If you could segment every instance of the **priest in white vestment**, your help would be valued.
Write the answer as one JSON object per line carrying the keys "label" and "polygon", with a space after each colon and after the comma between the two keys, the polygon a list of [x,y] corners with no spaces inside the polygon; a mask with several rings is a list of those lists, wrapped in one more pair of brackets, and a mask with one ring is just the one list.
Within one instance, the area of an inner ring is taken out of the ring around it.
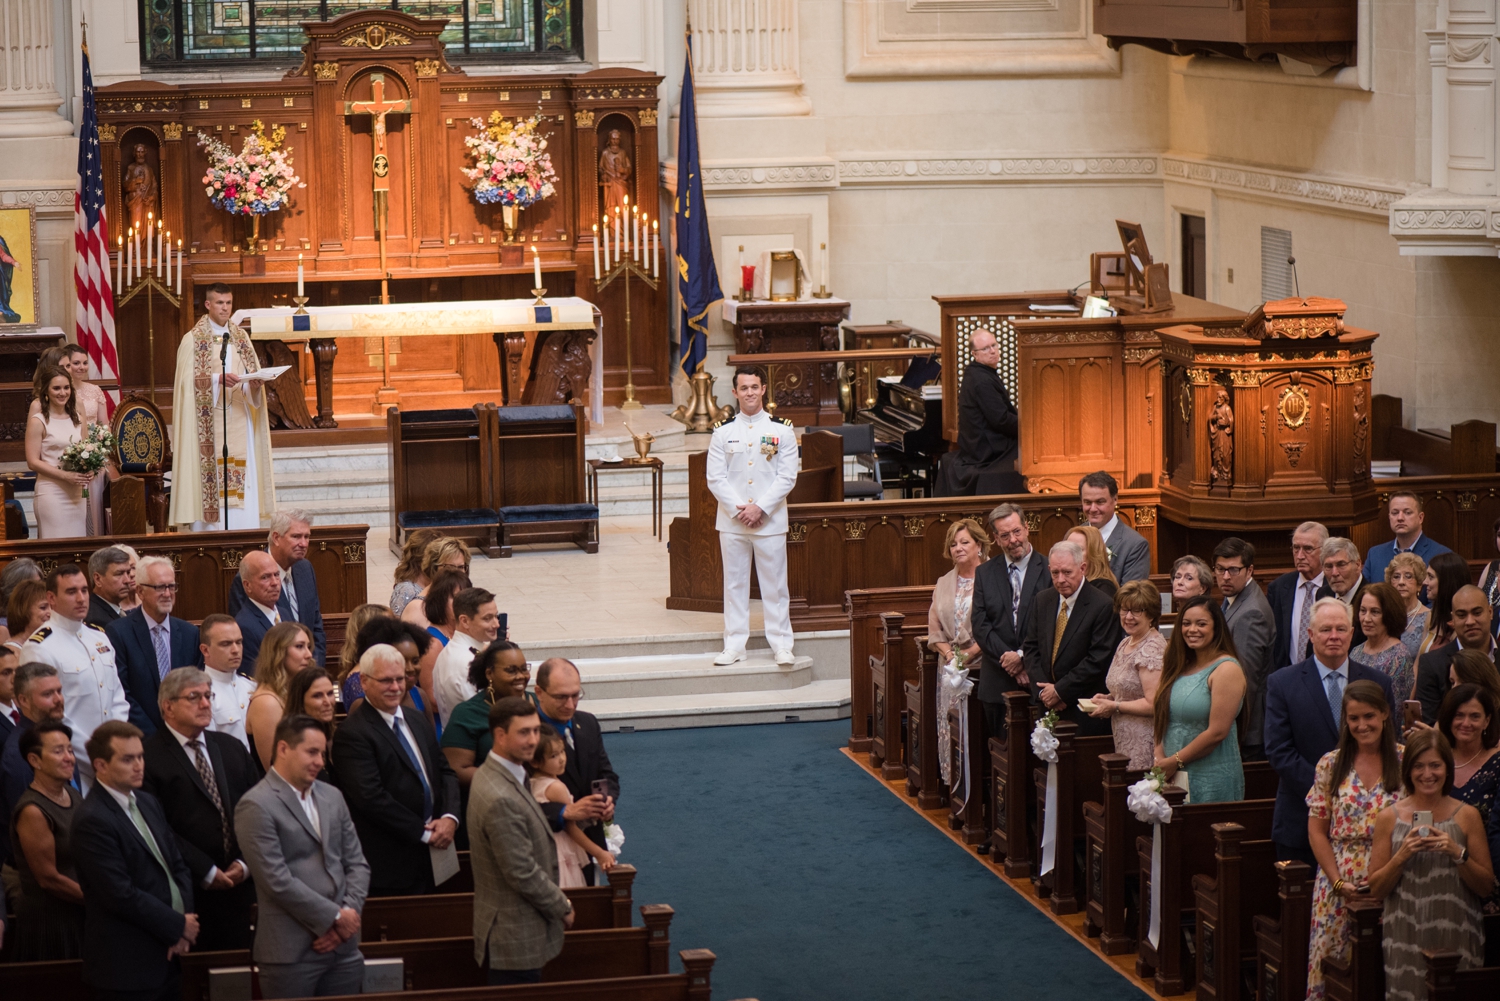
{"label": "priest in white vestment", "polygon": [[[262,529],[262,514],[269,519],[276,507],[265,390],[262,382],[243,379],[261,368],[246,330],[229,322],[233,313],[233,292],[226,283],[208,285],[203,299],[206,313],[182,339],[177,356],[173,403],[173,444],[174,460],[170,522],[197,532],[223,528],[225,483],[222,457],[226,415],[229,449],[227,503],[229,529]],[[226,331],[230,336],[227,364],[221,370],[221,352]]]}

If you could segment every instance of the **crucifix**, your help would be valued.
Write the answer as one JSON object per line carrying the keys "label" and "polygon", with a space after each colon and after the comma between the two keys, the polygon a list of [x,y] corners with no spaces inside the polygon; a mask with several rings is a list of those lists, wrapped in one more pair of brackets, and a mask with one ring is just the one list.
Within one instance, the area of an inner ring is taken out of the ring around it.
{"label": "crucifix", "polygon": [[[385,100],[384,74],[377,72],[370,75],[372,99],[368,101],[345,101],[345,115],[369,115],[372,120],[373,158],[372,162],[373,188],[373,204],[380,259],[381,283],[381,304],[389,304],[386,231],[389,188],[389,163],[386,140],[386,116],[393,113],[404,114],[411,112],[411,102],[407,100]],[[388,369],[388,345],[382,337],[381,354],[383,391],[391,391]]]}

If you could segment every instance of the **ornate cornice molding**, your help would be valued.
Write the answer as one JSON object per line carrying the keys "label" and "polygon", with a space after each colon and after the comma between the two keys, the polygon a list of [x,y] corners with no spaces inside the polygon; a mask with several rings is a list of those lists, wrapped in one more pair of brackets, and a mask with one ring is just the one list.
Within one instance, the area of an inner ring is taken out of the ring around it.
{"label": "ornate cornice molding", "polygon": [[839,159],[839,184],[851,186],[883,186],[921,184],[1046,182],[1108,178],[1127,180],[1157,180],[1161,176],[1158,157],[1132,154],[1075,157],[1059,155],[1026,157],[975,156],[965,157],[923,156],[898,158],[849,156]]}
{"label": "ornate cornice molding", "polygon": [[35,186],[11,188],[0,184],[0,207],[34,206],[41,217],[73,215],[75,187],[40,188]]}
{"label": "ornate cornice molding", "polygon": [[1389,232],[1395,237],[1403,256],[1443,255],[1448,256],[1496,256],[1500,251],[1500,199],[1493,196],[1461,195],[1438,189],[1425,189],[1410,194],[1393,204],[1390,216]]}
{"label": "ornate cornice molding", "polygon": [[1162,173],[1167,179],[1225,190],[1237,190],[1252,196],[1312,205],[1367,215],[1387,216],[1392,204],[1404,196],[1403,190],[1393,185],[1310,174],[1252,168],[1205,158],[1166,154],[1162,158]]}
{"label": "ornate cornice molding", "polygon": [[815,159],[799,162],[777,161],[706,161],[702,164],[704,189],[712,192],[818,189],[836,188],[839,183],[837,166],[833,160]]}

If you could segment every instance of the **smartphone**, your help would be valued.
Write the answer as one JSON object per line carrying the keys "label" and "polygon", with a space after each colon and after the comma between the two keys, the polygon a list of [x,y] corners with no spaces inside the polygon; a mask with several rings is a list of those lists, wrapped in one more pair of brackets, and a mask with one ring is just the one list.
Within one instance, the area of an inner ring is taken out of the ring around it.
{"label": "smartphone", "polygon": [[1413,827],[1422,829],[1420,836],[1425,837],[1430,836],[1433,822],[1433,813],[1429,810],[1419,810],[1413,812]]}
{"label": "smartphone", "polygon": [[601,779],[596,779],[591,781],[591,794],[607,798],[611,795],[609,780]]}
{"label": "smartphone", "polygon": [[1408,700],[1403,702],[1403,720],[1405,724],[1409,725],[1414,722],[1421,722],[1423,718],[1421,701]]}

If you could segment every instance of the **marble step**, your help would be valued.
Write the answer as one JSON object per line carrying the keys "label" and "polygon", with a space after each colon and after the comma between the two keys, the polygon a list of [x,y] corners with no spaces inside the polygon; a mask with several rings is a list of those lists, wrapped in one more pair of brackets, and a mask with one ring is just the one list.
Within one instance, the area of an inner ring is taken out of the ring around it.
{"label": "marble step", "polygon": [[600,660],[576,659],[589,699],[609,699],[775,690],[799,688],[813,681],[813,659],[807,655],[799,656],[793,665],[786,667],[777,665],[767,651],[757,651],[758,655],[728,666],[712,665],[714,653],[635,657]]}
{"label": "marble step", "polygon": [[[563,657],[578,663],[602,664],[622,663],[622,670],[635,670],[642,661],[697,657],[700,667],[711,668],[710,662],[722,649],[723,635],[719,630],[672,634],[554,639],[512,635],[513,639],[524,647],[528,660],[534,664],[553,657]],[[814,665],[814,680],[849,677],[849,630],[800,631],[794,635],[795,654],[811,658]],[[771,652],[762,629],[750,632],[746,646],[750,659],[771,660]]]}
{"label": "marble step", "polygon": [[645,730],[845,719],[850,716],[850,681],[844,678],[812,682],[796,688],[661,696],[585,700],[579,706],[597,717],[604,732],[631,732]]}

